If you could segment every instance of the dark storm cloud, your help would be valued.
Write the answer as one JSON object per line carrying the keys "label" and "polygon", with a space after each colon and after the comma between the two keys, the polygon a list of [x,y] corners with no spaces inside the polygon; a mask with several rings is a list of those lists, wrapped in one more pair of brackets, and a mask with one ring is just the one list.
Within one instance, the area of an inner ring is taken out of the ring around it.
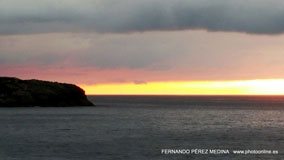
{"label": "dark storm cloud", "polygon": [[55,0],[23,0],[19,1],[13,0],[2,0],[0,3],[0,34],[18,34],[60,32],[108,32],[117,33],[138,32],[158,30],[175,30],[198,29],[204,29],[210,31],[224,31],[241,32],[261,34],[275,34],[284,32],[284,2],[281,0],[220,0],[134,0],[86,0],[82,1],[76,0],[63,0],[59,1]]}

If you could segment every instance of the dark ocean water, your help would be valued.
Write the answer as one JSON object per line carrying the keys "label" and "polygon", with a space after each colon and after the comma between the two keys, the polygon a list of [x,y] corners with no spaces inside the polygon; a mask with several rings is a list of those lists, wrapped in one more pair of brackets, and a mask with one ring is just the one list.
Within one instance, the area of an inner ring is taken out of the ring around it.
{"label": "dark ocean water", "polygon": [[[233,97],[211,96],[203,97],[193,96],[189,97],[183,96],[97,96],[89,98],[97,105],[96,107],[44,108],[0,108],[0,160],[153,160],[174,160],[209,159],[264,159],[284,159],[284,97]],[[229,150],[230,154],[191,154],[181,155],[161,154],[161,149],[214,149]],[[279,154],[249,154],[245,155],[233,154],[233,150],[276,150]]]}

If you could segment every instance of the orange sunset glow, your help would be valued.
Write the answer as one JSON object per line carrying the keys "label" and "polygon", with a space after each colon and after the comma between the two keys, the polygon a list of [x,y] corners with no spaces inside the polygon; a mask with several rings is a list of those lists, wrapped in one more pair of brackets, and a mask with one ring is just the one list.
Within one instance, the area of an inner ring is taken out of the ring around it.
{"label": "orange sunset glow", "polygon": [[284,79],[270,79],[268,80],[261,80],[227,81],[199,81],[177,82],[154,82],[139,84],[130,83],[112,84],[86,85],[79,85],[84,88],[87,94],[94,95],[98,94],[99,95],[132,95],[130,94],[137,95],[280,95],[284,94]]}

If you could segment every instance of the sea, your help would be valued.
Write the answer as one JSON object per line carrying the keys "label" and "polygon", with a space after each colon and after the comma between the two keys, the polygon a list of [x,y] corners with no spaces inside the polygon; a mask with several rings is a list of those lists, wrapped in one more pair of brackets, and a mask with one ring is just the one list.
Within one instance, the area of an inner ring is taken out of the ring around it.
{"label": "sea", "polygon": [[87,97],[97,106],[93,107],[26,107],[0,108],[0,160],[193,160],[197,159],[236,160],[250,159],[265,160],[284,160],[284,96],[127,96],[97,96]]}

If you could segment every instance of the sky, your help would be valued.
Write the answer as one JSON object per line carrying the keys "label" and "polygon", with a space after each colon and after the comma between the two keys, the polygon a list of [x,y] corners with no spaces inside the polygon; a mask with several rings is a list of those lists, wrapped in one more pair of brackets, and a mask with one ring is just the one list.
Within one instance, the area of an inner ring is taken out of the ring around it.
{"label": "sky", "polygon": [[38,79],[71,83],[75,83],[85,89],[87,94],[284,94],[284,46],[284,2],[279,0],[164,0],[42,0],[0,0],[0,76],[11,76],[26,79]]}

